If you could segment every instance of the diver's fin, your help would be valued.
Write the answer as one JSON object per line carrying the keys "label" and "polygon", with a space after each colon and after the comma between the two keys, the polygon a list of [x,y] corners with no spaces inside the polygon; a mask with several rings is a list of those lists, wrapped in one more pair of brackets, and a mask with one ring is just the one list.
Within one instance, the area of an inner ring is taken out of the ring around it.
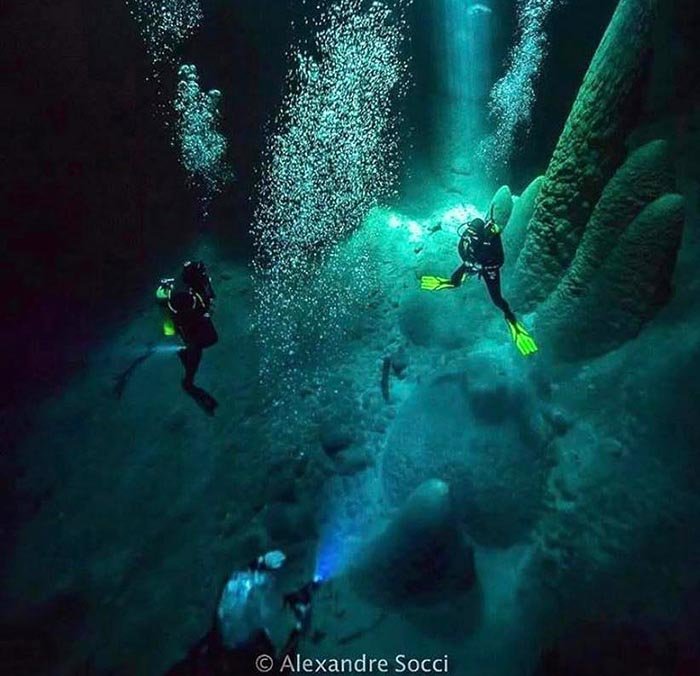
{"label": "diver's fin", "polygon": [[193,384],[189,384],[183,379],[183,389],[208,416],[213,416],[219,404],[215,398],[205,390]]}
{"label": "diver's fin", "polygon": [[455,288],[455,286],[450,279],[434,276],[421,276],[421,289],[428,291],[436,291]]}
{"label": "diver's fin", "polygon": [[152,344],[148,344],[144,353],[134,359],[122,372],[115,375],[114,378],[113,393],[117,399],[121,399],[123,395],[129,380],[138,366],[147,360],[155,351],[155,346]]}
{"label": "diver's fin", "polygon": [[524,356],[530,356],[538,352],[538,347],[536,343],[525,327],[520,322],[507,319],[507,323],[514,343],[519,352]]}

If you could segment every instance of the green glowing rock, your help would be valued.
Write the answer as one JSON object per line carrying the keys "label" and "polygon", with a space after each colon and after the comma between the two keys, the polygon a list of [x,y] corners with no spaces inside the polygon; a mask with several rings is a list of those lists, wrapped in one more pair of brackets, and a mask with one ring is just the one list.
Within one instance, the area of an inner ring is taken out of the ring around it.
{"label": "green glowing rock", "polygon": [[647,206],[624,232],[585,290],[583,295],[570,297],[567,302],[557,302],[543,308],[543,314],[538,314],[538,333],[554,352],[564,359],[577,359],[595,356],[614,348],[635,337],[643,327],[667,301],[671,292],[671,281],[681,240],[685,217],[684,198],[676,194],[666,194]]}
{"label": "green glowing rock", "polygon": [[586,76],[549,166],[538,200],[536,208],[516,270],[515,301],[520,309],[530,309],[552,292],[573,259],[585,227],[604,187],[625,158],[625,140],[634,127],[642,107],[652,50],[652,30],[659,0],[621,0]]}

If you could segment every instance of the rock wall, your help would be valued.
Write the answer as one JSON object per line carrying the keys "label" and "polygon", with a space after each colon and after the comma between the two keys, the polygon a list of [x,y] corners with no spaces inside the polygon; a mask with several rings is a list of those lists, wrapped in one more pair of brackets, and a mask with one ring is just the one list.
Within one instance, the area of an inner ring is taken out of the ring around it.
{"label": "rock wall", "polygon": [[[551,349],[560,355],[569,357],[598,354],[638,333],[642,321],[651,318],[658,307],[660,289],[669,287],[683,224],[683,205],[666,199],[652,209],[651,204],[674,189],[675,181],[671,148],[666,141],[656,140],[636,150],[608,183],[589,221],[571,266],[554,292],[538,309],[538,324],[541,328],[540,334],[548,339]],[[638,216],[643,222],[649,237],[644,246],[644,265],[638,266],[636,261],[611,263],[612,259],[622,255],[619,251],[627,251],[632,255],[639,255],[625,246],[637,226]],[[612,283],[605,277],[610,266],[624,269],[629,278]],[[629,304],[631,291],[637,296],[633,316],[622,310]],[[580,329],[572,333],[571,326],[581,327],[589,338],[582,342]],[[654,270],[661,278],[648,280],[649,270]],[[642,288],[651,293],[645,301],[640,295]]]}
{"label": "rock wall", "polygon": [[489,207],[487,214],[492,217],[498,226],[503,229],[507,226],[512,214],[514,206],[513,196],[509,186],[504,185],[495,194]]}
{"label": "rock wall", "polygon": [[556,295],[538,316],[538,331],[558,356],[571,359],[596,356],[616,347],[636,336],[641,329],[667,301],[671,292],[670,283],[681,241],[685,217],[685,204],[682,196],[668,193],[646,206],[624,232],[598,269],[591,264],[586,269],[586,276],[593,276],[588,285],[579,288],[579,293],[566,292]]}
{"label": "rock wall", "polygon": [[652,32],[658,0],[622,0],[594,57],[555,151],[540,192],[535,213],[517,267],[514,288],[517,304],[522,308],[531,309],[554,289],[572,260],[592,211],[604,187],[624,159],[626,138],[636,125],[645,93],[645,83],[649,75],[652,51]]}

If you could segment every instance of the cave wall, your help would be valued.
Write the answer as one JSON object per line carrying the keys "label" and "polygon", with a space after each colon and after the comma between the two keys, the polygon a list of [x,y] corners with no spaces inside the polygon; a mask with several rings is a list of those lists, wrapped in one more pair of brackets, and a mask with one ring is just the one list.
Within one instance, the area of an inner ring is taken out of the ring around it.
{"label": "cave wall", "polygon": [[[159,87],[150,78],[153,71],[137,28],[124,0],[95,3],[84,0],[28,0],[8,7],[3,16],[3,55],[10,66],[3,96],[3,152],[2,181],[5,203],[0,244],[8,260],[1,270],[3,287],[13,290],[3,298],[10,324],[2,339],[4,382],[2,404],[8,404],[36,386],[50,386],[84,363],[85,353],[118,318],[128,315],[156,278],[171,273],[204,225],[166,127],[176,78],[167,72]],[[205,20],[196,36],[183,47],[182,59],[198,63],[205,86],[220,88],[224,94],[223,125],[238,183],[214,205],[207,227],[231,243],[232,250],[245,253],[252,191],[265,128],[281,94],[292,15],[298,2],[204,1]]]}

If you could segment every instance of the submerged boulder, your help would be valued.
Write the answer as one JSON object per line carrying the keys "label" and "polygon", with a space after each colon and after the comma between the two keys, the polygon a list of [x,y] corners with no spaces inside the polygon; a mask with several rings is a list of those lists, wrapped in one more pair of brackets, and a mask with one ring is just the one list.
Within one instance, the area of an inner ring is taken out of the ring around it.
{"label": "submerged boulder", "polygon": [[551,293],[572,261],[594,206],[598,201],[604,188],[625,157],[625,141],[637,123],[646,89],[645,82],[649,74],[653,43],[652,30],[659,0],[621,0],[587,73],[546,174],[515,274],[516,303],[530,310]]}
{"label": "submerged boulder", "polygon": [[681,195],[667,194],[647,206],[620,237],[618,242],[582,295],[565,297],[561,295],[538,315],[538,334],[551,345],[551,349],[564,359],[577,359],[596,356],[616,347],[635,336],[666,302],[671,292],[671,281],[681,240],[685,217],[684,200]]}
{"label": "submerged boulder", "polygon": [[508,353],[483,352],[470,354],[465,371],[445,374],[420,387],[401,407],[388,433],[386,449],[382,456],[381,475],[385,497],[390,503],[401,505],[424,480],[426,475],[435,477],[449,484],[457,514],[469,535],[482,545],[506,547],[525,538],[536,520],[542,503],[547,471],[547,433],[538,408],[533,387],[526,379],[521,366],[508,361]]}
{"label": "submerged boulder", "polygon": [[354,583],[361,593],[380,605],[399,606],[423,605],[441,601],[471,590],[476,580],[473,551],[461,532],[448,485],[442,481],[435,479],[422,483],[409,497],[397,516],[380,535],[368,545],[353,573]]}

